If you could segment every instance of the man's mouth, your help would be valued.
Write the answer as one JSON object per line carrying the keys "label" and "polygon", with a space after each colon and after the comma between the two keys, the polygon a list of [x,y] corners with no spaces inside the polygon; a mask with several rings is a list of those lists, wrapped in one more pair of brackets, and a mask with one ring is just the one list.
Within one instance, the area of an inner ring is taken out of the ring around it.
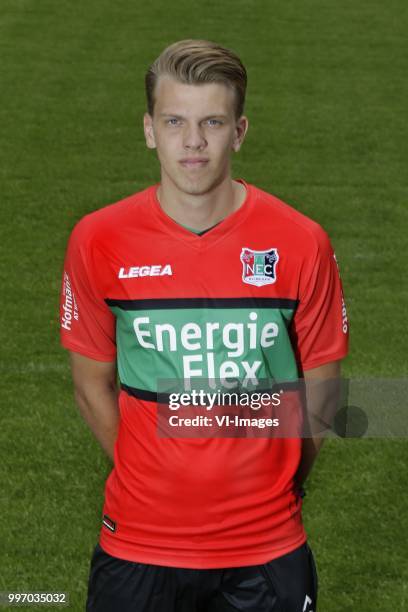
{"label": "man's mouth", "polygon": [[184,167],[189,168],[199,168],[203,167],[207,164],[209,160],[206,158],[187,158],[180,160],[180,164]]}

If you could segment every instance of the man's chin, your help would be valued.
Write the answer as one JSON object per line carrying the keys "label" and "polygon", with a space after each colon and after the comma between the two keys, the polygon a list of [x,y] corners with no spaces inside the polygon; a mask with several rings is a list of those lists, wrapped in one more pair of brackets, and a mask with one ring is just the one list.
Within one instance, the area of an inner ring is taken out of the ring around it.
{"label": "man's chin", "polygon": [[175,185],[179,190],[187,195],[204,195],[210,192],[214,189],[224,180],[220,177],[210,179],[202,177],[194,180],[179,180],[175,181]]}

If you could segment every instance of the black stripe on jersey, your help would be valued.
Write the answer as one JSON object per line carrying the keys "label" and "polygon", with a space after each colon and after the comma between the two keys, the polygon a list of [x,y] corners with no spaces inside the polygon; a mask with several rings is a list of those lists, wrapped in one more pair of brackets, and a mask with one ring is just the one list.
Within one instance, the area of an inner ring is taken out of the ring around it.
{"label": "black stripe on jersey", "polygon": [[247,298],[178,298],[127,300],[106,298],[105,301],[108,306],[113,307],[117,307],[123,310],[151,310],[162,309],[219,308],[264,308],[287,309],[295,310],[298,306],[299,300],[284,298],[265,298],[249,297]]}
{"label": "black stripe on jersey", "polygon": [[[131,396],[146,401],[150,401],[164,404],[168,404],[170,400],[170,393],[159,392],[159,393],[134,387],[121,383],[120,385],[121,389]],[[228,389],[227,392],[244,392],[250,396],[252,394],[256,394],[260,392],[266,392],[271,393],[283,391],[299,391],[302,387],[302,381],[300,378],[299,380],[283,382],[276,382],[270,386],[255,390],[246,390],[242,387],[234,389]]]}
{"label": "black stripe on jersey", "polygon": [[[158,402],[158,393],[129,386],[121,382],[121,389],[131,396],[147,401],[151,401]],[[164,394],[163,400],[167,403],[169,394]]]}

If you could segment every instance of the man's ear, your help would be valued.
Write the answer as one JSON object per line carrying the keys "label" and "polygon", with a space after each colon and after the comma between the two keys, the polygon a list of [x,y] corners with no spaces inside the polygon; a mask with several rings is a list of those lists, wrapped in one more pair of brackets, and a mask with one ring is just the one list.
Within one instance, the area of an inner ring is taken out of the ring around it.
{"label": "man's ear", "polygon": [[239,151],[243,142],[248,129],[248,121],[247,117],[243,115],[238,120],[236,124],[234,139],[232,145],[232,149],[235,153]]}
{"label": "man's ear", "polygon": [[156,148],[156,144],[155,139],[153,128],[153,120],[150,114],[146,112],[143,119],[146,144],[148,148],[152,149]]}

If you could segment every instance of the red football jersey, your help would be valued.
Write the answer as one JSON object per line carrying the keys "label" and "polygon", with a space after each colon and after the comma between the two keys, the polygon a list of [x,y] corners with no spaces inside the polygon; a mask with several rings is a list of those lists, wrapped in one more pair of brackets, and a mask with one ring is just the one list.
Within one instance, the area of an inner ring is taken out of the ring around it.
{"label": "red football jersey", "polygon": [[347,354],[348,325],[336,261],[327,235],[320,226],[275,197],[241,180],[248,193],[241,207],[201,236],[178,224],[162,210],[156,196],[158,184],[84,217],[74,228],[67,248],[61,298],[61,336],[64,347],[98,361],[117,361],[121,390],[119,398],[120,422],[113,467],[106,484],[100,543],[105,552],[123,559],[161,565],[191,568],[233,567],[263,563],[299,547],[306,539],[301,517],[301,501],[294,490],[293,479],[300,461],[301,439],[272,437],[163,437],[157,434],[157,394],[161,381],[195,379],[295,381],[306,370],[343,358]]}

